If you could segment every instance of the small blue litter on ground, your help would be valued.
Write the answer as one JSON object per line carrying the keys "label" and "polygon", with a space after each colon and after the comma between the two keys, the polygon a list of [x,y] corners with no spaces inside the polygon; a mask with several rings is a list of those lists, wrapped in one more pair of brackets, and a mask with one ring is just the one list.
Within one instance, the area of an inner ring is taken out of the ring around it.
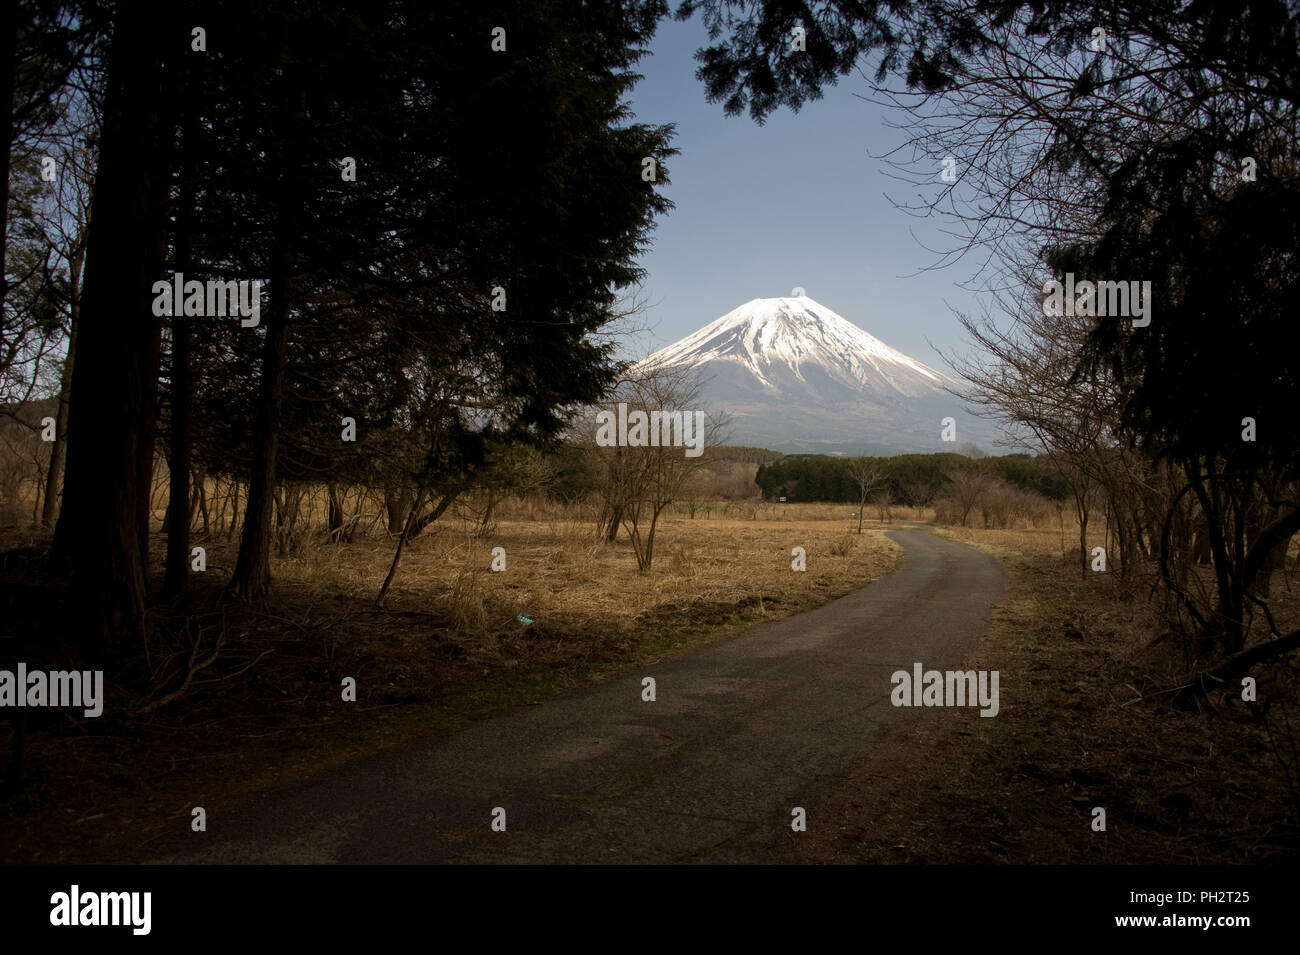
{"label": "small blue litter on ground", "polygon": [[518,614],[517,619],[522,623],[526,625],[531,623],[534,621],[532,619],[527,617],[522,614]]}

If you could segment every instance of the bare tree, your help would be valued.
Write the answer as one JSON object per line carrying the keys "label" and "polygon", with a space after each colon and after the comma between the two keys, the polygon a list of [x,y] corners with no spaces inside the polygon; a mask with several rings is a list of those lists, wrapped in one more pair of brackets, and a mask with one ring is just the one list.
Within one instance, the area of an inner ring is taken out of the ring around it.
{"label": "bare tree", "polygon": [[864,457],[852,458],[848,463],[848,471],[858,488],[858,522],[857,533],[862,534],[864,512],[871,494],[884,480],[884,468],[879,459]]}
{"label": "bare tree", "polygon": [[892,506],[894,502],[892,492],[887,486],[874,492],[872,496],[871,502],[875,509],[881,524],[892,522]]}
{"label": "bare tree", "polygon": [[722,416],[706,414],[700,403],[702,383],[691,369],[641,363],[633,367],[611,394],[605,405],[583,420],[582,442],[602,505],[602,528],[607,540],[613,540],[620,525],[628,532],[640,571],[648,571],[653,564],[655,537],[663,510],[681,498],[691,479],[705,466],[704,450],[724,441],[726,422]]}
{"label": "bare tree", "polygon": [[954,467],[948,474],[949,482],[944,493],[952,501],[961,526],[968,526],[970,514],[993,487],[996,479],[982,466],[975,462],[967,462]]}
{"label": "bare tree", "polygon": [[473,494],[471,504],[477,528],[475,534],[481,537],[491,533],[495,525],[495,511],[502,501],[511,496],[524,496],[535,493],[548,485],[555,475],[555,464],[538,449],[530,446],[511,444],[495,448],[489,453],[484,471]]}

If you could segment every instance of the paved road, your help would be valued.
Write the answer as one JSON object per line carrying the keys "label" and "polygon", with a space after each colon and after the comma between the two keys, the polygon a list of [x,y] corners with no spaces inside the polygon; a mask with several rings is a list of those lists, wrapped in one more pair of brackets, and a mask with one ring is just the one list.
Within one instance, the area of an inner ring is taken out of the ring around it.
{"label": "paved road", "polygon": [[[889,704],[890,674],[920,661],[928,668],[951,669],[978,640],[1004,587],[1003,569],[991,557],[918,528],[890,532],[906,553],[898,572],[816,610],[754,628],[744,635],[599,685],[570,692],[473,723],[455,733],[350,764],[326,777],[252,799],[235,814],[208,816],[208,831],[139,847],[139,859],[152,862],[291,863],[764,862],[790,833],[791,807],[805,807],[809,827],[839,823],[817,817],[819,798],[894,722],[917,712]],[[641,701],[641,677],[656,677],[657,701]],[[492,832],[489,823],[494,806],[506,809],[506,832]]]}

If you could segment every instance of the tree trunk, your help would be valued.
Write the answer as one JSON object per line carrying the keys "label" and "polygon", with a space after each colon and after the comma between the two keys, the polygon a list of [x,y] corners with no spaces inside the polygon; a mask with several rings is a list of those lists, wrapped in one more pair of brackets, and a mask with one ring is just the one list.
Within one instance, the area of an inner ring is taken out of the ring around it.
{"label": "tree trunk", "polygon": [[[1227,541],[1223,532],[1227,521],[1220,488],[1212,470],[1214,462],[1210,461],[1206,470],[1209,475],[1207,479],[1208,489],[1189,468],[1189,476],[1205,517],[1219,602],[1217,610],[1220,633],[1209,634],[1220,640],[1228,653],[1235,653],[1244,645],[1243,598],[1235,583],[1238,578],[1233,570]],[[1200,462],[1196,462],[1195,467],[1200,469]]]}
{"label": "tree trunk", "polygon": [[331,538],[339,535],[342,530],[344,522],[343,511],[343,505],[338,486],[332,482],[327,485],[328,508],[327,513],[327,523]]}
{"label": "tree trunk", "polygon": [[652,514],[649,530],[645,540],[645,558],[644,569],[649,570],[652,566],[657,523],[664,505],[654,507]]}
{"label": "tree trunk", "polygon": [[270,553],[272,533],[272,509],[288,353],[290,300],[286,282],[287,264],[283,250],[276,257],[271,280],[271,299],[262,359],[259,408],[254,438],[253,458],[240,549],[229,589],[245,600],[260,601],[268,595],[270,583]]}
{"label": "tree trunk", "polygon": [[489,533],[493,525],[492,520],[495,508],[501,499],[495,494],[490,489],[487,493],[484,510],[479,522],[478,530],[479,536]]}
{"label": "tree trunk", "polygon": [[193,476],[193,482],[196,490],[203,526],[203,533],[206,538],[210,533],[210,505],[206,493],[206,475],[201,471],[194,471]]}
{"label": "tree trunk", "polygon": [[149,344],[148,357],[148,370],[144,377],[142,392],[143,413],[140,419],[140,437],[137,443],[137,478],[143,490],[137,499],[137,537],[140,545],[142,565],[147,576],[149,564],[149,537],[151,532],[155,467],[155,450],[158,386],[161,352],[161,327],[157,326]]}
{"label": "tree trunk", "polygon": [[276,524],[277,554],[282,558],[289,558],[296,550],[296,527],[299,515],[303,491],[301,483],[285,481],[278,484],[273,497],[276,507]]}
{"label": "tree trunk", "polygon": [[41,521],[43,526],[50,527],[55,523],[67,451],[67,431],[73,369],[76,352],[76,342],[80,308],[80,275],[83,253],[78,253],[70,265],[71,276],[70,295],[70,315],[68,349],[61,373],[56,420],[56,430],[46,478],[46,490]]}
{"label": "tree trunk", "polygon": [[[452,490],[445,494],[434,509],[409,523],[406,534],[407,539],[413,539],[421,533],[428,525],[437,521],[460,494],[459,490]],[[413,509],[412,514],[417,510]]]}
{"label": "tree trunk", "polygon": [[147,515],[150,489],[141,465],[150,455],[160,325],[152,310],[152,284],[161,274],[165,253],[169,136],[161,109],[163,73],[159,52],[168,48],[163,22],[149,9],[128,4],[118,8],[109,58],[105,116],[89,229],[83,313],[74,365],[68,431],[77,437],[68,446],[64,495],[51,556],[54,569],[71,577],[78,607],[88,617],[80,636],[84,648],[94,655],[112,655],[116,644],[139,633],[145,612],[147,541],[142,533],[141,515]]}
{"label": "tree trunk", "polygon": [[1087,533],[1089,521],[1088,492],[1086,487],[1082,492],[1075,490],[1076,517],[1079,527],[1080,560],[1081,578],[1086,580],[1089,570],[1089,557],[1087,545]]}
{"label": "tree trunk", "polygon": [[239,524],[240,490],[240,484],[237,478],[232,478],[231,485],[231,519],[227,535],[227,539],[232,539]]}
{"label": "tree trunk", "polygon": [[305,89],[301,83],[290,80],[285,87],[283,144],[279,190],[279,205],[270,269],[270,307],[263,348],[258,416],[253,438],[253,457],[241,545],[229,589],[250,602],[263,600],[269,592],[272,500],[277,474],[277,463],[286,381],[291,312],[295,291],[291,286],[291,244],[297,234],[299,203],[296,199],[297,183],[290,157],[295,143],[292,131],[301,126],[306,114]]}
{"label": "tree trunk", "polygon": [[400,488],[392,486],[385,487],[385,508],[387,516],[387,528],[390,534],[403,532],[412,505],[410,489],[403,484]]}
{"label": "tree trunk", "polygon": [[415,514],[422,507],[425,497],[425,489],[422,484],[418,490],[414,504],[408,512],[407,518],[398,542],[392,563],[376,599],[376,607],[382,607],[382,602],[395,578]]}
{"label": "tree trunk", "polygon": [[608,523],[604,530],[604,536],[606,541],[611,543],[615,541],[622,522],[624,508],[620,505],[614,505],[611,509],[612,513],[610,514]]}

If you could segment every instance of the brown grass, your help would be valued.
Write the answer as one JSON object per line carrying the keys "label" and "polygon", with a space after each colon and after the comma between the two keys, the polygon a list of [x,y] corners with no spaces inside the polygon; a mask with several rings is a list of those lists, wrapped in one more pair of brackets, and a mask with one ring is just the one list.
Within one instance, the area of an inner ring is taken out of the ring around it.
{"label": "brown grass", "polygon": [[[474,523],[453,518],[410,545],[382,612],[373,603],[392,556],[392,542],[381,536],[333,545],[318,530],[291,557],[273,562],[274,599],[264,608],[244,608],[219,599],[234,560],[236,543],[219,536],[193,542],[207,548],[208,574],[196,579],[191,619],[225,626],[226,641],[217,664],[202,673],[182,700],[136,720],[121,715],[144,694],[144,684],[111,692],[104,718],[87,721],[47,721],[28,736],[28,783],[21,793],[0,801],[0,857],[5,861],[68,862],[112,858],[116,846],[137,844],[150,834],[187,825],[190,806],[203,805],[209,813],[267,785],[310,776],[355,756],[457,725],[470,716],[529,701],[702,643],[735,635],[746,625],[810,609],[892,571],[902,553],[870,520],[862,534],[850,533],[849,507],[790,505],[756,517],[691,519],[669,514],[661,525],[653,571],[641,575],[626,539],[606,544],[580,512],[533,511],[545,520],[501,520],[493,533],[478,537]],[[357,679],[358,702],[342,703],[339,684],[345,676]],[[797,545],[807,549],[807,573],[792,573],[790,551]],[[491,573],[492,548],[505,547],[507,572]],[[160,537],[151,543],[156,561],[165,547]],[[176,683],[153,689],[156,697]]]}

